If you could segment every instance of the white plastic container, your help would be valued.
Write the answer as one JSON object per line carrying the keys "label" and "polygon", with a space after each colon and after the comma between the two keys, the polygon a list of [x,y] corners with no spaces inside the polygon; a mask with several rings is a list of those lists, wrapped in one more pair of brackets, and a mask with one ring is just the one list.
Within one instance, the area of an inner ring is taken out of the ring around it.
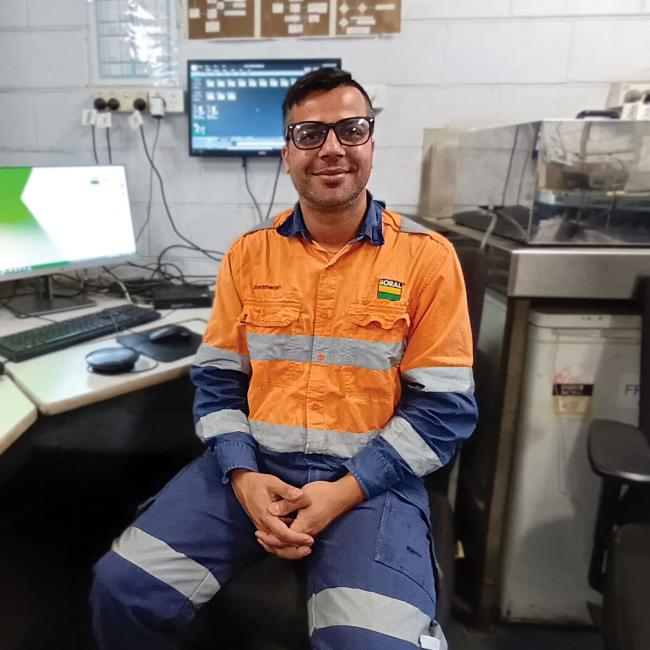
{"label": "white plastic container", "polygon": [[587,577],[601,479],[592,474],[587,455],[587,429],[592,418],[606,418],[638,425],[640,345],[640,316],[629,314],[575,313],[531,310],[518,430],[504,538],[504,558],[502,568],[501,617],[509,621],[566,624],[591,624],[586,602],[600,603],[601,596],[589,587]]}

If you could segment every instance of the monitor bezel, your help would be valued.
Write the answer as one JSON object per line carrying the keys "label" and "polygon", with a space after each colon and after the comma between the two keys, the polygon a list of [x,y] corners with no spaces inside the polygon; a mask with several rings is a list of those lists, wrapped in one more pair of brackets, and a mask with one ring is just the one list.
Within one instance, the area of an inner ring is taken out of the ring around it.
{"label": "monitor bezel", "polygon": [[0,283],[39,277],[66,272],[70,270],[77,270],[105,266],[109,264],[120,263],[131,260],[138,257],[135,225],[133,217],[133,207],[128,186],[128,178],[126,172],[126,165],[122,164],[102,165],[82,165],[63,164],[59,165],[2,165],[0,169],[44,169],[77,168],[91,169],[112,168],[122,168],[124,172],[124,177],[135,246],[135,252],[112,257],[91,258],[86,260],[80,260],[66,264],[49,266],[42,269],[4,273],[0,272]]}
{"label": "monitor bezel", "polygon": [[307,64],[312,63],[335,63],[340,71],[343,59],[336,57],[321,58],[249,59],[188,59],[186,68],[187,80],[187,116],[188,148],[190,157],[207,158],[235,157],[240,158],[254,157],[259,158],[277,158],[281,156],[282,149],[272,150],[265,149],[261,150],[239,151],[217,150],[199,152],[192,147],[192,105],[190,75],[190,66],[197,64],[231,63],[236,64],[243,64],[262,63],[266,64],[287,63]]}

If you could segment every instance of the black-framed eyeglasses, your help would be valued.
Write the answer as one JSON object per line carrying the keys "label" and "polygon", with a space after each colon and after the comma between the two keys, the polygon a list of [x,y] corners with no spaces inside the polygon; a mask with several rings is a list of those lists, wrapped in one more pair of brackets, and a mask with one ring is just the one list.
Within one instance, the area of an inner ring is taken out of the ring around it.
{"label": "black-framed eyeglasses", "polygon": [[375,120],[373,117],[358,116],[343,119],[333,123],[327,123],[315,121],[307,121],[294,123],[287,126],[286,138],[287,142],[291,140],[297,148],[307,150],[321,148],[326,141],[330,130],[333,130],[340,144],[346,146],[359,146],[367,143],[373,133]]}

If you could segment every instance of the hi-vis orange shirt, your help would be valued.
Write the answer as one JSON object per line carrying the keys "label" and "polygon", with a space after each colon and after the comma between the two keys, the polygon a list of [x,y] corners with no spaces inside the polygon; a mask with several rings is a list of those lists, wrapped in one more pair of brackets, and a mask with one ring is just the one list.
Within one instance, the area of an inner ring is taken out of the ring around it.
{"label": "hi-vis orange shirt", "polygon": [[336,253],[328,253],[311,239],[298,205],[239,238],[228,251],[221,265],[212,315],[191,374],[197,390],[194,409],[197,434],[216,452],[225,481],[230,471],[238,467],[257,471],[260,454],[302,454],[329,457],[354,474],[369,498],[408,478],[421,477],[445,464],[453,455],[459,442],[472,434],[476,418],[472,372],[472,344],[463,277],[453,248],[447,240],[382,207],[368,193],[368,208],[357,237]]}

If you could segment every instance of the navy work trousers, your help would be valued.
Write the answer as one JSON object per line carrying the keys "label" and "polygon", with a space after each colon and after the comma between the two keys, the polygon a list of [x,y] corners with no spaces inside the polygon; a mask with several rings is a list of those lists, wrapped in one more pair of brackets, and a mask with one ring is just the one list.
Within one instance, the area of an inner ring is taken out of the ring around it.
{"label": "navy work trousers", "polygon": [[[232,576],[264,552],[256,541],[253,525],[238,502],[230,484],[223,484],[217,461],[209,450],[190,464],[161,491],[97,564],[91,596],[94,630],[101,650],[171,650],[174,646],[174,632],[191,621],[198,607],[211,599]],[[377,650],[411,650],[420,646],[420,636],[436,630],[434,573],[427,498],[422,482],[416,480],[361,503],[320,533],[306,562],[308,613],[312,648],[316,650],[340,650],[366,648]],[[260,471],[270,473],[297,487],[316,480],[334,480],[342,475],[341,461],[330,457],[292,453],[279,453],[260,451]]]}

